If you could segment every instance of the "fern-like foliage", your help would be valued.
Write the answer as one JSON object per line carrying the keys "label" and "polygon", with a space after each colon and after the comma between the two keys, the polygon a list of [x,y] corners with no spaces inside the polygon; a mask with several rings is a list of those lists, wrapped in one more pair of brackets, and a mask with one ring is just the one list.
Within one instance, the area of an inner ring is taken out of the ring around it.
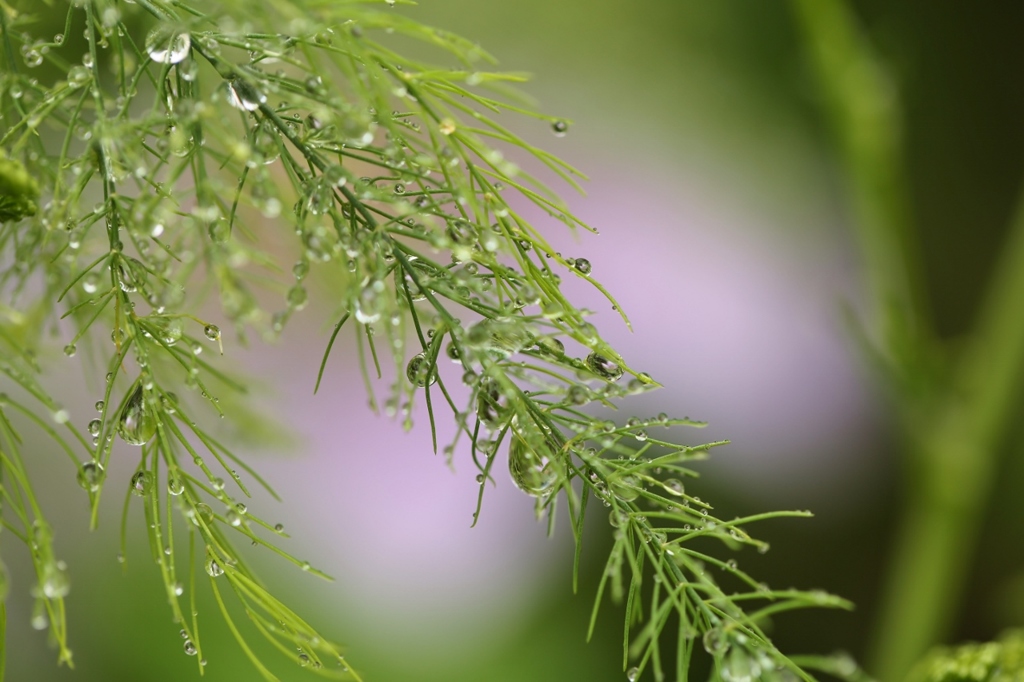
{"label": "fern-like foliage", "polygon": [[[533,113],[507,88],[523,77],[491,70],[490,55],[470,41],[407,19],[389,1],[304,0],[185,2],[177,0],[55,0],[50,4],[0,2],[3,73],[0,83],[0,290],[0,342],[7,395],[0,409],[0,463],[3,473],[4,526],[29,547],[38,573],[37,612],[59,645],[60,660],[70,664],[63,601],[69,582],[25,469],[16,422],[38,427],[65,450],[92,505],[95,526],[100,497],[111,485],[127,499],[138,496],[171,611],[183,628],[185,653],[204,659],[194,603],[201,582],[208,582],[233,634],[265,680],[276,679],[225,602],[233,594],[256,631],[293,661],[325,676],[359,679],[334,645],[283,603],[256,577],[232,542],[259,544],[306,571],[319,572],[275,545],[284,533],[247,507],[248,485],[268,486],[227,446],[196,424],[199,411],[220,412],[218,394],[244,389],[215,362],[222,335],[275,337],[308,302],[306,279],[316,268],[337,284],[337,319],[316,380],[320,386],[334,341],[344,329],[355,333],[371,398],[383,363],[393,363],[395,376],[381,407],[410,425],[413,401],[424,400],[437,447],[436,421],[449,411],[457,427],[454,441],[441,446],[449,461],[467,450],[479,472],[480,497],[505,468],[553,527],[560,500],[574,532],[578,562],[586,514],[607,514],[615,541],[596,597],[594,619],[606,594],[625,603],[623,669],[633,682],[647,669],[664,680],[669,657],[682,681],[699,650],[712,657],[715,680],[803,680],[826,659],[792,659],[776,649],[762,627],[776,613],[806,606],[849,607],[845,601],[820,592],[771,589],[711,552],[713,539],[729,552],[747,545],[768,550],[746,530],[751,523],[786,513],[724,519],[685,486],[715,443],[679,445],[663,433],[699,423],[666,415],[617,423],[596,415],[629,395],[658,387],[654,379],[631,368],[559,288],[562,277],[584,278],[619,306],[591,275],[590,262],[557,254],[523,212],[528,203],[569,229],[590,230],[523,165],[554,174],[574,186],[579,172],[514,134],[497,116],[505,111],[528,116],[561,136],[569,122]],[[78,425],[40,385],[34,347],[56,332],[70,358],[82,347],[106,369],[95,418]],[[448,68],[404,57],[386,46],[398,34],[438,49],[459,66]],[[138,448],[139,466],[128,486],[105,473],[117,440]],[[43,10],[66,12],[62,34],[38,35]],[[202,319],[197,312],[208,298],[220,299],[217,319]],[[280,262],[289,249],[301,254],[292,266]]]}

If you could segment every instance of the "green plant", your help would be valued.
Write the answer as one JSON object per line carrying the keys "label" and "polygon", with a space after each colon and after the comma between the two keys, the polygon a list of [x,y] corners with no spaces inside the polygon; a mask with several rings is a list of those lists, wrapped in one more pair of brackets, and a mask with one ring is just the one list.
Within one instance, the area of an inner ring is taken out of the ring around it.
{"label": "green plant", "polygon": [[[768,546],[747,533],[749,523],[798,512],[723,519],[684,482],[716,443],[678,445],[662,429],[701,424],[667,416],[609,421],[597,411],[658,386],[655,379],[631,368],[560,289],[561,277],[584,278],[618,307],[583,257],[562,257],[524,216],[526,204],[570,230],[588,230],[548,188],[546,177],[577,186],[576,169],[515,135],[497,114],[512,112],[565,135],[570,122],[534,113],[512,88],[523,76],[493,71],[491,57],[471,41],[407,20],[393,0],[228,0],[191,4],[174,0],[87,0],[20,3],[0,0],[0,292],[0,374],[0,461],[5,529],[28,546],[38,576],[35,624],[49,628],[63,664],[72,662],[64,618],[68,578],[25,467],[21,431],[40,430],[67,454],[98,524],[99,497],[116,482],[105,474],[117,439],[140,448],[139,467],[126,488],[121,537],[137,495],[172,613],[201,672],[205,657],[194,601],[206,581],[229,627],[263,678],[275,679],[252,635],[322,676],[360,679],[331,642],[273,595],[231,541],[249,541],[310,572],[326,576],[278,546],[284,528],[264,521],[247,503],[248,485],[270,486],[205,425],[203,414],[242,421],[241,410],[221,409],[219,397],[244,393],[244,385],[206,357],[225,335],[274,339],[308,302],[307,281],[319,276],[339,292],[336,319],[315,384],[319,387],[335,340],[343,330],[354,333],[370,403],[412,427],[412,403],[424,401],[434,439],[450,464],[467,451],[479,472],[478,516],[487,487],[505,467],[553,529],[560,500],[574,534],[578,570],[586,514],[606,513],[615,539],[595,602],[592,626],[606,593],[625,606],[623,669],[631,682],[649,669],[655,679],[686,679],[693,660],[708,655],[715,679],[812,679],[812,670],[852,680],[864,677],[848,657],[788,656],[775,648],[763,627],[778,612],[809,606],[848,608],[849,603],[825,593],[770,589],[717,552]],[[847,165],[877,308],[868,344],[891,376],[930,487],[909,519],[915,544],[898,566],[888,624],[880,630],[882,679],[897,679],[936,636],[958,574],[954,551],[979,509],[994,438],[1004,420],[1021,345],[1012,305],[1017,263],[1006,264],[977,343],[956,380],[946,385],[923,314],[898,172],[898,137],[882,69],[840,3],[794,2]],[[78,425],[38,378],[47,347],[57,337],[71,362],[106,375],[95,418]],[[393,51],[394,35],[409,38],[460,66],[446,69]],[[927,516],[949,482],[976,482],[951,513]],[[964,390],[981,396],[964,420],[945,419]],[[457,429],[453,443],[438,443],[436,421],[449,411]],[[374,386],[389,361],[396,379],[378,404]],[[41,14],[59,8],[64,25],[54,37]],[[964,449],[979,453],[964,470]]]}
{"label": "green plant", "polygon": [[[561,276],[584,277],[616,303],[591,276],[589,261],[556,254],[505,194],[517,194],[571,229],[587,229],[539,181],[504,157],[507,150],[524,153],[574,186],[575,169],[515,136],[493,116],[502,109],[533,116],[564,135],[569,123],[530,113],[504,87],[522,77],[486,70],[489,55],[464,39],[408,21],[382,2],[222,2],[204,9],[166,0],[137,0],[137,5],[91,0],[68,6],[63,33],[50,39],[32,33],[38,18],[3,5],[3,147],[5,290],[13,299],[2,328],[9,356],[0,366],[12,390],[1,414],[7,528],[31,548],[38,575],[37,608],[59,646],[60,662],[72,663],[62,613],[69,582],[24,469],[14,417],[18,412],[52,437],[68,455],[95,510],[108,482],[105,472],[117,436],[142,452],[125,498],[142,497],[151,546],[175,618],[182,624],[186,653],[204,659],[194,607],[197,563],[202,565],[228,625],[263,677],[274,680],[223,602],[226,584],[256,630],[296,662],[331,676],[347,670],[337,648],[267,591],[230,541],[237,537],[272,550],[305,571],[315,570],[274,545],[276,529],[245,506],[246,480],[270,486],[193,419],[202,406],[221,414],[217,394],[242,388],[200,353],[228,327],[242,340],[253,330],[272,338],[308,301],[304,280],[313,268],[328,271],[345,293],[323,362],[343,327],[356,331],[369,393],[387,353],[396,370],[384,409],[410,424],[410,401],[424,399],[433,429],[438,409],[450,410],[459,429],[445,456],[464,443],[479,471],[480,497],[506,457],[512,478],[554,525],[557,500],[565,500],[579,555],[584,516],[596,501],[607,508],[616,539],[594,609],[606,591],[626,603],[624,663],[632,680],[647,666],[662,678],[661,632],[673,620],[680,679],[701,642],[722,676],[738,679],[761,667],[764,677],[810,676],[770,644],[759,625],[771,613],[806,606],[846,606],[825,593],[770,590],[729,562],[690,547],[692,539],[715,538],[730,548],[764,545],[746,533],[746,525],[778,514],[728,520],[714,518],[709,505],[686,491],[682,481],[715,444],[681,447],[659,437],[663,427],[700,425],[664,415],[615,424],[585,410],[656,386],[654,379],[631,369],[559,290]],[[97,415],[82,431],[37,382],[33,346],[55,332],[65,337],[65,355],[87,347],[108,372]],[[403,34],[448,52],[464,66],[453,71],[402,57],[373,38],[378,32]],[[293,231],[300,255],[285,282],[279,254],[260,248]],[[283,291],[284,311],[264,314],[257,290]],[[455,361],[465,396],[462,407],[439,360]],[[197,316],[204,299],[220,294],[217,321]],[[728,594],[710,574],[720,568],[742,591]],[[55,425],[37,415],[33,404],[48,410]],[[747,614],[747,602],[767,604]]]}

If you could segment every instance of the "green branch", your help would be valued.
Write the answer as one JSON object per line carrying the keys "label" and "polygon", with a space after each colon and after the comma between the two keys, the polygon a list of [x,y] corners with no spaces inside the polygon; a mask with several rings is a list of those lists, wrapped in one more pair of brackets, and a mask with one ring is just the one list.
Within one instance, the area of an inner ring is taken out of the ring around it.
{"label": "green branch", "polygon": [[[872,647],[871,668],[882,680],[900,680],[915,661],[946,634],[959,607],[968,562],[991,485],[998,450],[1016,400],[1024,367],[1024,320],[1019,306],[1024,297],[1024,193],[1008,240],[964,352],[948,372],[938,372],[934,362],[936,342],[927,322],[918,253],[907,211],[907,190],[902,170],[897,99],[879,61],[846,5],[838,0],[793,0],[792,4],[804,33],[808,55],[838,143],[853,206],[854,226],[860,239],[874,317],[872,322],[878,354],[885,358],[896,393],[907,445],[906,511],[895,537],[895,553],[886,582],[881,615]],[[939,383],[939,375],[952,376],[952,381]]]}

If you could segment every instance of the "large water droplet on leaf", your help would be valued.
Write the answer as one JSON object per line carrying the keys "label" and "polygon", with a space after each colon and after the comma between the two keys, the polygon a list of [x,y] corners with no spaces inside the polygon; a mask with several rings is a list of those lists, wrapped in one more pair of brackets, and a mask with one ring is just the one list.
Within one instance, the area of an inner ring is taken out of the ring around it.
{"label": "large water droplet on leaf", "polygon": [[209,558],[205,565],[205,569],[208,575],[212,577],[218,577],[224,573],[223,569],[217,561],[213,558]]}
{"label": "large water droplet on leaf", "polygon": [[593,351],[586,359],[586,365],[593,373],[609,381],[616,381],[623,375],[623,371],[619,364],[608,358]]}
{"label": "large water droplet on leaf", "polygon": [[155,416],[150,411],[145,402],[145,396],[142,384],[138,383],[124,407],[117,428],[118,435],[128,444],[141,446],[146,444],[156,433],[157,421]]}
{"label": "large water droplet on leaf", "polygon": [[155,62],[166,64],[176,64],[182,61],[188,56],[191,45],[191,36],[186,32],[182,32],[171,26],[159,26],[149,33],[145,41],[145,49],[150,58]]}
{"label": "large water droplet on leaf", "polygon": [[466,334],[464,343],[467,347],[486,352],[498,359],[504,359],[520,351],[534,343],[534,336],[528,326],[516,319],[484,319],[470,327]]}
{"label": "large water droplet on leaf", "polygon": [[[514,427],[510,435],[509,456],[509,470],[514,484],[528,494],[535,496],[543,495],[551,490],[558,478],[554,460],[555,456],[551,442],[533,425],[526,427],[522,426]],[[527,421],[523,424],[531,424]]]}
{"label": "large water droplet on leaf", "polygon": [[70,581],[68,577],[66,569],[62,562],[51,562],[44,564],[39,580],[40,591],[43,596],[49,599],[55,599],[64,597],[68,595],[70,591]]}
{"label": "large water droplet on leaf", "polygon": [[433,365],[423,352],[414,356],[408,363],[406,371],[407,377],[412,384],[419,387],[424,387],[432,385],[437,382],[437,376],[436,365]]}
{"label": "large water droplet on leaf", "polygon": [[99,462],[91,461],[82,464],[77,475],[77,481],[80,487],[90,492],[95,492],[99,490],[101,480],[103,472],[103,467]]}
{"label": "large water droplet on leaf", "polygon": [[254,111],[258,109],[260,105],[266,102],[266,96],[258,91],[254,86],[239,78],[234,78],[228,85],[228,103],[235,108],[245,111]]}
{"label": "large water droplet on leaf", "polygon": [[131,493],[137,496],[143,496],[149,493],[152,488],[153,482],[153,476],[147,471],[137,471],[133,476],[130,483]]}

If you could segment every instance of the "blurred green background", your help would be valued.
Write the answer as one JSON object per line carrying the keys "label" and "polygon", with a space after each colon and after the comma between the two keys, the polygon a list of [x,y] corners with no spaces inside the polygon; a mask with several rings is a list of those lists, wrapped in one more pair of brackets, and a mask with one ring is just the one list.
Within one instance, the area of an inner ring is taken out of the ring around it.
{"label": "blurred green background", "polygon": [[[544,110],[574,121],[564,140],[520,122],[516,127],[595,177],[595,196],[570,200],[613,244],[616,235],[643,240],[651,252],[670,250],[701,261],[701,239],[665,243],[663,232],[643,231],[654,222],[670,232],[693,211],[714,215],[693,229],[719,230],[742,242],[770,243],[797,262],[821,258],[838,267],[829,296],[834,308],[828,339],[853,373],[842,375],[856,408],[850,415],[838,407],[825,420],[835,430],[813,440],[768,438],[759,453],[758,432],[736,446],[739,465],[711,467],[699,492],[726,517],[772,508],[811,508],[819,513],[813,521],[777,521],[758,529],[773,548],[766,556],[741,557],[744,569],[772,585],[823,588],[855,601],[855,613],[808,612],[779,618],[772,636],[784,652],[865,652],[899,507],[900,460],[886,400],[854,343],[843,345],[842,305],[858,306],[860,286],[840,173],[789,4],[777,1],[615,0],[424,0],[419,6],[394,9],[477,40],[507,68],[536,75],[525,88]],[[580,593],[570,593],[571,553],[567,536],[544,541],[542,525],[510,525],[508,533],[534,533],[535,539],[498,538],[489,549],[508,570],[485,571],[476,590],[502,596],[479,604],[455,599],[448,608],[360,598],[359,571],[333,566],[331,557],[365,552],[352,538],[325,538],[318,522],[335,512],[303,497],[342,495],[320,475],[308,453],[283,463],[265,455],[255,461],[271,480],[295,478],[282,487],[294,536],[340,583],[327,589],[281,565],[266,561],[261,574],[295,600],[300,612],[350,646],[349,659],[372,681],[621,681],[621,611],[606,607],[592,643],[583,640],[610,533],[594,514]],[[952,348],[970,323],[1019,196],[1024,160],[1023,4],[890,3],[873,0],[852,5],[898,87],[914,226],[923,247],[928,296],[937,327]],[[107,508],[101,529],[86,539],[85,499],[55,463],[51,494],[66,495],[67,506],[50,515],[75,584],[68,603],[77,670],[58,669],[42,635],[28,629],[29,605],[12,592],[8,628],[8,672],[10,680],[194,680],[197,662],[184,654],[137,532],[126,576],[116,565],[118,502]],[[992,639],[1003,628],[1024,623],[1024,465],[1019,437],[1002,444],[1001,470],[970,565],[969,589],[958,609],[953,639]],[[637,286],[624,294],[625,309],[654,297],[663,315],[713,292],[697,277],[680,290],[659,289],[645,263],[623,259],[613,265]],[[208,678],[214,682],[257,679],[208,603],[202,625]],[[759,412],[756,400],[728,416],[729,394],[705,414],[699,395],[669,391],[643,407],[712,418],[723,438]],[[418,512],[401,501],[445,494],[414,482],[354,479],[351,490],[385,487],[400,530]],[[420,571],[420,545],[399,531],[391,538],[398,575]],[[395,423],[368,420],[363,401],[353,401],[347,428],[400,429]],[[647,358],[653,376],[672,375],[678,359],[670,353]],[[421,440],[406,441],[406,460],[417,455],[447,476]],[[312,358],[325,340],[310,311],[308,348]],[[616,192],[631,211],[626,220],[600,202]],[[655,315],[636,327],[641,338],[666,333]],[[730,360],[702,367],[729,387]],[[16,584],[29,581],[24,561],[6,556]],[[758,362],[763,350],[754,334],[737,347]],[[441,548],[455,574],[466,560],[458,548]],[[468,496],[450,532],[463,531],[473,507]],[[508,509],[530,521],[530,501],[513,498]],[[816,415],[779,425],[788,430],[813,429]],[[775,455],[788,457],[784,480],[770,474]],[[375,509],[368,505],[353,525],[373,526]],[[452,485],[474,488],[468,467]],[[284,664],[281,679],[307,679]],[[299,365],[303,382],[315,376],[309,362]],[[258,356],[283,366],[295,356]],[[623,335],[619,347],[628,358],[633,341]],[[793,384],[813,379],[792,368]],[[319,544],[345,545],[332,555]],[[347,456],[382,457],[386,454],[351,452]],[[855,475],[827,475],[832,466]],[[503,532],[485,524],[476,534]]]}

